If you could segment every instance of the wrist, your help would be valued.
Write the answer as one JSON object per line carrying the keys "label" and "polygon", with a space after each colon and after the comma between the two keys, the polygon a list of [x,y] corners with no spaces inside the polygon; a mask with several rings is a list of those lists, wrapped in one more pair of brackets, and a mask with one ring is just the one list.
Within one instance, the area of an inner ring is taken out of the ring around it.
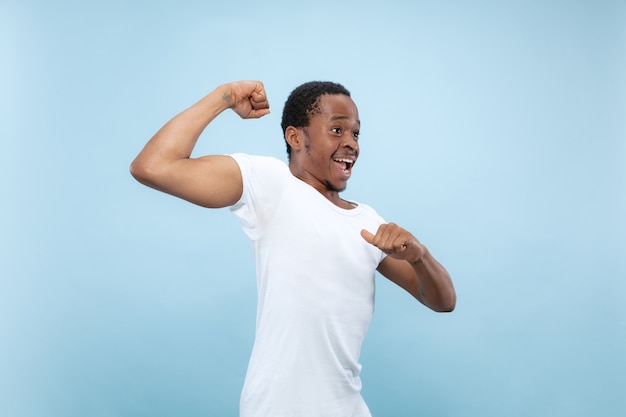
{"label": "wrist", "polygon": [[232,90],[232,83],[227,83],[219,86],[214,90],[216,97],[220,102],[221,107],[225,110],[225,109],[232,108],[235,104],[233,97],[234,97]]}
{"label": "wrist", "polygon": [[419,245],[420,248],[418,256],[413,260],[408,260],[408,261],[412,266],[416,266],[422,264],[428,252],[427,248],[423,245]]}
{"label": "wrist", "polygon": [[231,107],[226,99],[231,89],[225,85],[222,85],[217,87],[192,106],[189,110],[199,118],[201,118],[207,124],[224,111]]}

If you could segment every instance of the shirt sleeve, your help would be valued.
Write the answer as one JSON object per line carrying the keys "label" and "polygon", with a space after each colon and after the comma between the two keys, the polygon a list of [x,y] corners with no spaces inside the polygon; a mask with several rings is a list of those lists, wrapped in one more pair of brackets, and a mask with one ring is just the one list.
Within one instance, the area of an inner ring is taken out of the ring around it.
{"label": "shirt sleeve", "polygon": [[255,240],[261,236],[266,225],[270,222],[276,206],[281,198],[288,169],[285,163],[273,157],[257,156],[238,153],[230,155],[238,164],[241,172],[243,183],[243,191],[240,200],[228,209],[238,218],[243,230],[250,239]]}

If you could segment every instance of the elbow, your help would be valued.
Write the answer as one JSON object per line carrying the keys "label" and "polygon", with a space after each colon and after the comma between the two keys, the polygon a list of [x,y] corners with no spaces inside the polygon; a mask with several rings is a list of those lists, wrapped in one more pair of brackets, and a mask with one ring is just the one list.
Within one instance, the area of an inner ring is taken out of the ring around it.
{"label": "elbow", "polygon": [[448,313],[454,311],[456,307],[456,292],[454,288],[452,287],[449,294],[447,298],[447,302],[441,307],[443,307],[440,312]]}
{"label": "elbow", "polygon": [[146,177],[146,171],[144,166],[135,159],[130,165],[129,170],[133,178],[140,182],[144,182],[141,180]]}
{"label": "elbow", "polygon": [[430,308],[434,311],[440,313],[449,313],[454,311],[456,306],[456,294],[453,289],[450,294],[435,305],[431,305]]}
{"label": "elbow", "polygon": [[446,270],[444,269],[446,280],[446,284],[441,289],[439,295],[439,301],[437,309],[432,309],[438,312],[445,313],[449,313],[454,311],[456,306],[456,301],[457,297],[455,288],[450,276]]}
{"label": "elbow", "polygon": [[432,309],[436,312],[441,313],[450,313],[454,311],[456,306],[456,302],[454,300],[453,302],[446,304],[438,306],[438,308],[436,308]]}
{"label": "elbow", "polygon": [[151,170],[149,165],[138,156],[130,165],[130,174],[139,182],[143,184],[147,184],[151,183],[151,179],[155,177],[155,173]]}

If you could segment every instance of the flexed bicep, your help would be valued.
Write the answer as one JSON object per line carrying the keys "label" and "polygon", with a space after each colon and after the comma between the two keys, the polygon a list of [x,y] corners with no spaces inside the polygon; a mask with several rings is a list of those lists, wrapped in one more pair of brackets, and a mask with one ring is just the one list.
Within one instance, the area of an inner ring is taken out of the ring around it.
{"label": "flexed bicep", "polygon": [[224,155],[212,155],[194,159],[183,159],[173,162],[166,168],[162,169],[159,177],[152,177],[147,181],[139,181],[146,185],[203,207],[212,208],[226,207],[235,204],[241,196],[243,189],[241,172],[237,163],[232,157]]}
{"label": "flexed bicep", "polygon": [[242,193],[242,179],[238,164],[233,158],[223,155],[213,155],[197,158],[191,158],[191,154],[198,139],[207,125],[226,109],[231,109],[243,118],[259,118],[269,113],[269,103],[262,83],[257,81],[241,81],[221,85],[202,99],[170,120],[150,139],[132,163],[130,169],[133,176],[143,184],[202,206],[214,208],[228,206],[237,202]]}

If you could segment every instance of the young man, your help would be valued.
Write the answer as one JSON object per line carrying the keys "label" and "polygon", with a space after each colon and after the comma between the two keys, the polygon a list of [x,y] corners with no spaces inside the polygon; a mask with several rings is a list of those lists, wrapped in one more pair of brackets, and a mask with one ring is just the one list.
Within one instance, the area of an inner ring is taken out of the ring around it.
{"label": "young man", "polygon": [[344,86],[328,82],[307,83],[293,90],[285,105],[282,124],[289,157],[288,165],[274,158],[236,154],[190,158],[193,147],[205,127],[224,110],[230,108],[243,118],[259,118],[269,113],[269,105],[262,82],[242,81],[222,85],[164,125],[146,145],[131,165],[132,175],[141,183],[208,208],[228,207],[240,220],[243,229],[252,242],[256,259],[258,294],[256,337],[241,398],[241,417],[369,417],[370,413],[360,394],[361,389],[359,353],[372,316],[374,303],[374,278],[376,270],[407,291],[424,305],[435,311],[453,311],[457,299],[449,274],[413,235],[396,224],[386,223],[370,206],[342,199],[340,193],[345,188],[359,155],[359,120],[357,108]]}

